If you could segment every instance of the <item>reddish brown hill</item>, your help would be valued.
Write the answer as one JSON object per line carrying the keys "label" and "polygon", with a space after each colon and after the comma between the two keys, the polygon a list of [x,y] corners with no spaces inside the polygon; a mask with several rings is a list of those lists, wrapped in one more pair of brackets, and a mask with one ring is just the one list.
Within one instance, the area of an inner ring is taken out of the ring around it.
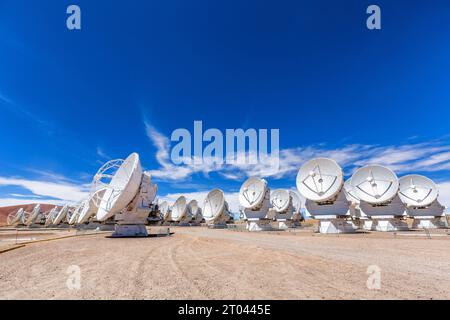
{"label": "reddish brown hill", "polygon": [[[7,216],[12,212],[16,212],[19,208],[24,208],[25,211],[30,212],[32,211],[36,204],[30,204],[26,205],[21,205],[4,207],[0,207],[0,225],[5,225],[6,223]],[[49,204],[41,204],[41,212],[47,212],[51,210],[51,209],[55,207],[55,205]]]}

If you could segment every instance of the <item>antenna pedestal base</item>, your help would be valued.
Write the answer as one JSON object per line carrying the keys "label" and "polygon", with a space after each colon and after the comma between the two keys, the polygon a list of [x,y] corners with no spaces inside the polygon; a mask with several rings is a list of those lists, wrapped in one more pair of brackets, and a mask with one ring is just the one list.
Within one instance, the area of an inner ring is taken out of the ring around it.
{"label": "antenna pedestal base", "polygon": [[124,224],[118,224],[115,226],[115,230],[112,236],[113,238],[126,237],[148,237],[148,233],[146,228],[145,225],[141,224],[132,225]]}
{"label": "antenna pedestal base", "polygon": [[407,223],[399,218],[379,218],[373,220],[372,229],[370,230],[373,230],[383,232],[405,231],[409,230]]}
{"label": "antenna pedestal base", "polygon": [[338,218],[334,219],[320,219],[319,222],[319,233],[328,234],[333,234],[352,233],[356,232],[356,229],[354,225],[350,222],[342,218]]}
{"label": "antenna pedestal base", "polygon": [[293,222],[294,221],[285,219],[286,220],[277,220],[277,229],[282,230],[286,230],[293,227]]}
{"label": "antenna pedestal base", "polygon": [[415,218],[412,227],[416,229],[435,229],[444,228],[446,227],[444,222],[441,218],[437,217],[431,217],[427,218],[426,217],[422,218]]}
{"label": "antenna pedestal base", "polygon": [[265,219],[251,219],[253,220],[248,220],[247,223],[246,229],[251,232],[260,231],[268,231],[273,229],[271,224],[271,220]]}

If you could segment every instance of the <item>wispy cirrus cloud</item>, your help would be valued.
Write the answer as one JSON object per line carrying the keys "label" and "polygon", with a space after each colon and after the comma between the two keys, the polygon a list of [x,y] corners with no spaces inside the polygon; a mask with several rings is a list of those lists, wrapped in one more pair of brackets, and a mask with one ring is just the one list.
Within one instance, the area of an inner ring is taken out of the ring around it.
{"label": "wispy cirrus cloud", "polygon": [[60,181],[38,180],[32,180],[23,178],[9,177],[0,177],[0,186],[11,186],[20,187],[33,194],[30,196],[19,197],[15,198],[14,196],[8,198],[0,199],[0,206],[6,206],[5,202],[11,203],[15,201],[18,203],[31,203],[36,201],[36,197],[40,197],[39,202],[46,203],[75,203],[87,197],[89,189],[87,185],[71,183],[59,180]]}
{"label": "wispy cirrus cloud", "polygon": [[151,171],[152,175],[163,180],[174,181],[186,179],[196,173],[202,173],[207,175],[211,172],[215,172],[227,179],[238,180],[251,176],[280,179],[295,175],[302,164],[315,157],[325,157],[334,159],[342,166],[347,174],[351,174],[356,168],[370,164],[378,164],[388,166],[399,174],[416,171],[425,172],[435,172],[445,170],[450,170],[450,143],[446,141],[436,140],[425,143],[413,143],[401,145],[391,145],[385,146],[357,144],[351,144],[336,148],[329,148],[325,145],[319,145],[284,149],[280,150],[279,161],[269,156],[256,164],[220,164],[207,161],[201,165],[190,164],[174,165],[170,158],[170,139],[145,122],[147,136],[157,149],[156,158],[161,168]]}

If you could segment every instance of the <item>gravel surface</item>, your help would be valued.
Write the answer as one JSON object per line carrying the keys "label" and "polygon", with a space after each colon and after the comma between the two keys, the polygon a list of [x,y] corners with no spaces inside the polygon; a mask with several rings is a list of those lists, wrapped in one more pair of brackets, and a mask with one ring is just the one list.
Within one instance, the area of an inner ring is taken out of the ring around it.
{"label": "gravel surface", "polygon": [[[450,299],[450,236],[443,235],[429,239],[425,237],[395,237],[391,234],[321,235],[310,232],[276,233],[253,233],[192,227],[188,228],[171,228],[176,233],[170,237],[126,239],[111,239],[102,234],[29,244],[22,248],[0,254],[0,299],[6,299]],[[372,265],[381,270],[381,286],[379,290],[367,289],[367,268]],[[66,282],[72,278],[70,265],[79,267],[81,288],[69,289]]]}

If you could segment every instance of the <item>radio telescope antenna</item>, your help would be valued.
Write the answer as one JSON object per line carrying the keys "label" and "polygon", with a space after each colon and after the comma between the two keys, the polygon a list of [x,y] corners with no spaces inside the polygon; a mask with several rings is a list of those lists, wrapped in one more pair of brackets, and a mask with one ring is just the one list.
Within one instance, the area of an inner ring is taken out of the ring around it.
{"label": "radio telescope antenna", "polygon": [[319,233],[350,233],[355,232],[355,228],[348,220],[349,202],[346,198],[343,188],[344,184],[344,176],[342,168],[332,159],[324,158],[316,158],[305,163],[299,170],[296,181],[298,190],[301,195],[306,198],[305,206],[312,217],[319,220]]}
{"label": "radio telescope antenna", "polygon": [[395,173],[386,167],[378,165],[371,165],[359,169],[355,171],[351,179],[351,186],[360,200],[359,206],[361,211],[372,220],[371,230],[384,231],[394,231],[407,230],[408,226],[404,220],[405,208],[398,195],[399,187],[399,182]]}
{"label": "radio telescope antenna", "polygon": [[13,212],[8,215],[7,220],[7,224],[13,226],[19,224],[23,219],[25,212],[23,208],[19,208],[16,212]]}
{"label": "radio telescope antenna", "polygon": [[172,208],[171,216],[173,221],[178,222],[179,225],[188,225],[191,220],[192,220],[192,216],[188,209],[188,205],[187,200],[184,196],[180,196],[175,202]]}
{"label": "radio telescope antenna", "polygon": [[413,224],[413,228],[426,229],[433,229],[446,227],[442,218],[444,215],[445,207],[440,204],[438,200],[439,191],[435,183],[430,179],[421,175],[412,174],[403,177],[399,179],[399,196],[401,200],[406,206],[408,216],[414,219]]}
{"label": "radio telescope antenna", "polygon": [[223,191],[219,189],[215,189],[209,192],[204,202],[203,211],[203,216],[208,226],[214,228],[226,228],[226,223],[232,220],[229,211],[227,202],[225,200]]}
{"label": "radio telescope antenna", "polygon": [[292,226],[292,218],[294,210],[293,205],[293,200],[288,190],[282,189],[278,189],[273,191],[271,195],[271,202],[273,210],[276,212],[275,217],[278,223],[278,228],[283,230],[287,229]]}
{"label": "radio telescope antenna", "polygon": [[382,166],[375,165],[373,166],[368,166],[358,169],[351,178],[351,185],[360,200],[373,204],[380,204],[388,202],[394,198],[397,194],[399,186],[398,179],[394,172],[387,168]]}
{"label": "radio telescope antenna", "polygon": [[241,187],[239,193],[239,203],[244,208],[243,211],[244,217],[247,222],[247,230],[253,231],[271,230],[271,222],[276,212],[269,211],[270,207],[270,190],[266,180],[254,177],[251,177],[244,182]]}
{"label": "radio telescope antenna", "polygon": [[203,219],[202,213],[202,209],[199,206],[197,201],[195,200],[191,200],[188,204],[188,210],[192,218],[192,220],[191,222],[195,224],[200,224]]}
{"label": "radio telescope antenna", "polygon": [[49,226],[51,225],[53,221],[56,217],[58,213],[58,206],[56,206],[47,214],[45,222],[45,226]]}
{"label": "radio telescope antenna", "polygon": [[342,188],[343,184],[343,173],[341,167],[333,160],[325,158],[317,158],[309,161],[300,168],[297,177],[297,189],[304,197],[312,201],[319,202],[325,202],[334,198],[338,195]]}
{"label": "radio telescope antenna", "polygon": [[290,195],[292,200],[293,210],[292,220],[293,222],[293,226],[300,226],[300,221],[302,220],[301,207],[301,199],[299,195],[296,191],[290,190],[289,189],[289,193]]}
{"label": "radio telescope antenna", "polygon": [[68,221],[69,225],[73,225],[77,223],[79,217],[81,212],[83,209],[86,203],[85,201],[81,201],[73,210],[72,214],[69,217]]}
{"label": "radio telescope antenna", "polygon": [[89,221],[89,219],[96,215],[96,214],[98,210],[98,206],[105,193],[106,189],[107,188],[101,188],[94,190],[94,192],[93,193],[89,195],[88,199],[84,200],[82,208],[79,214],[78,220],[78,224],[83,224]]}
{"label": "radio telescope antenna", "polygon": [[425,207],[433,203],[438,197],[439,192],[437,187],[434,182],[430,179],[424,176],[414,174],[403,177],[399,179],[399,195],[401,199],[407,206],[412,207]]}
{"label": "radio telescope antenna", "polygon": [[67,205],[65,205],[59,212],[56,216],[52,222],[53,225],[58,225],[63,222],[63,219],[65,219],[69,210],[69,206]]}
{"label": "radio telescope antenna", "polygon": [[37,204],[34,208],[30,215],[30,216],[25,223],[28,227],[29,226],[33,225],[40,214],[41,214],[40,209],[40,204]]}
{"label": "radio telescope antenna", "polygon": [[117,223],[113,237],[148,236],[148,234],[145,224],[150,213],[150,207],[155,198],[157,190],[156,185],[151,183],[151,176],[149,172],[143,172],[138,153],[133,153],[125,160],[117,160],[111,161],[103,166],[95,176],[93,184],[95,190],[99,190],[100,187],[105,189],[104,193],[101,199],[98,203],[97,220],[102,221],[115,217]]}

